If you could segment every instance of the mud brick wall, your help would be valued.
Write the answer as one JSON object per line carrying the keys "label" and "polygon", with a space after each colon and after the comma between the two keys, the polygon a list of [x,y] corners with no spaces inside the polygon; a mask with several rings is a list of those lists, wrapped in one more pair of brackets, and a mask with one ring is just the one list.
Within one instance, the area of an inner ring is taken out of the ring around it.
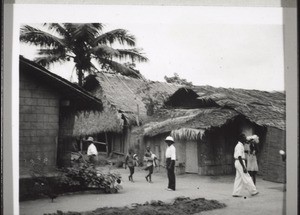
{"label": "mud brick wall", "polygon": [[49,166],[56,166],[56,145],[59,128],[59,94],[50,86],[45,85],[42,81],[25,73],[20,73],[20,80],[19,121],[19,143],[20,147],[19,149],[20,173],[28,167],[30,159],[35,158],[39,155],[42,157],[47,157]]}
{"label": "mud brick wall", "polygon": [[266,138],[265,142],[261,150],[261,155],[259,158],[259,166],[260,170],[259,170],[262,175],[263,179],[270,181],[277,182],[285,182],[286,170],[286,166],[285,162],[283,162],[280,153],[279,155],[279,150],[285,150],[286,146],[285,141],[285,131],[272,127],[268,127],[267,129]]}

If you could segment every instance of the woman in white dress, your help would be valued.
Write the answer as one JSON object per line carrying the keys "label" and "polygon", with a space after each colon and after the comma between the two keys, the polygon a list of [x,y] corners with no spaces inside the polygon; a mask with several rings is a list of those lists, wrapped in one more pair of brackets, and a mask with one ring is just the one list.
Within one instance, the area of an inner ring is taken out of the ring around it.
{"label": "woman in white dress", "polygon": [[247,157],[247,170],[249,173],[255,185],[256,185],[256,175],[258,171],[257,157],[258,149],[257,144],[258,146],[259,141],[259,137],[257,135],[247,136],[247,140],[249,144],[249,151]]}

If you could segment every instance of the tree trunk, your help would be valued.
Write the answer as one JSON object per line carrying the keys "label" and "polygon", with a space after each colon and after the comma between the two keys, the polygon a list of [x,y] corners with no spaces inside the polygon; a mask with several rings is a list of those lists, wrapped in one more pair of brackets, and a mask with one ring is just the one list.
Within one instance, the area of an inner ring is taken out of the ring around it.
{"label": "tree trunk", "polygon": [[78,85],[81,86],[83,85],[83,73],[81,69],[79,69],[78,71],[77,69],[78,81]]}

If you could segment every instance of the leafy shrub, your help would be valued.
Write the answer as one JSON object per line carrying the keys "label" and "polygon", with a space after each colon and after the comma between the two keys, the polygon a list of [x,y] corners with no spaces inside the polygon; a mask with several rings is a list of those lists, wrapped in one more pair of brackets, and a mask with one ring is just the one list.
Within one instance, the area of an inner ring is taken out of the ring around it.
{"label": "leafy shrub", "polygon": [[47,157],[39,155],[36,156],[38,157],[30,159],[30,165],[29,172],[33,180],[32,194],[38,197],[42,196],[46,196],[52,199],[52,200],[58,196],[59,181],[58,178],[51,175],[49,175],[47,167],[48,163],[48,161]]}
{"label": "leafy shrub", "polygon": [[78,186],[83,189],[90,188],[97,188],[101,189],[102,188],[107,189],[114,188],[118,189],[122,188],[120,186],[116,186],[116,183],[121,177],[119,173],[113,173],[109,172],[107,173],[103,173],[95,169],[87,163],[84,163],[76,167],[72,167],[66,168],[62,170],[64,173],[63,177],[61,177],[61,183],[66,185],[69,186]]}
{"label": "leafy shrub", "polygon": [[30,167],[29,171],[31,176],[32,182],[26,182],[27,186],[33,186],[29,189],[23,189],[27,193],[22,193],[19,198],[24,200],[29,199],[34,199],[46,196],[52,199],[56,198],[60,194],[70,192],[87,190],[92,189],[103,189],[107,192],[113,193],[118,191],[118,190],[122,189],[121,182],[121,177],[119,173],[103,173],[97,170],[92,166],[88,163],[80,163],[79,165],[68,168],[57,170],[55,175],[53,174],[50,175],[47,168],[48,162],[48,158],[38,155],[37,157],[30,160]]}

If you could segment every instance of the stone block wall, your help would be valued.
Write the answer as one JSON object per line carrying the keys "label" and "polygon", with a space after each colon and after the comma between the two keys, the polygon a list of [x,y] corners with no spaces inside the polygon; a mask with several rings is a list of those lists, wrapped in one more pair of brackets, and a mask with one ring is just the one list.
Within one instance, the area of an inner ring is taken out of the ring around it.
{"label": "stone block wall", "polygon": [[30,159],[35,158],[39,155],[42,157],[47,157],[49,166],[56,166],[56,148],[59,126],[59,94],[50,86],[45,85],[39,80],[24,73],[20,73],[20,78],[19,113],[19,149],[20,173],[28,167]]}

